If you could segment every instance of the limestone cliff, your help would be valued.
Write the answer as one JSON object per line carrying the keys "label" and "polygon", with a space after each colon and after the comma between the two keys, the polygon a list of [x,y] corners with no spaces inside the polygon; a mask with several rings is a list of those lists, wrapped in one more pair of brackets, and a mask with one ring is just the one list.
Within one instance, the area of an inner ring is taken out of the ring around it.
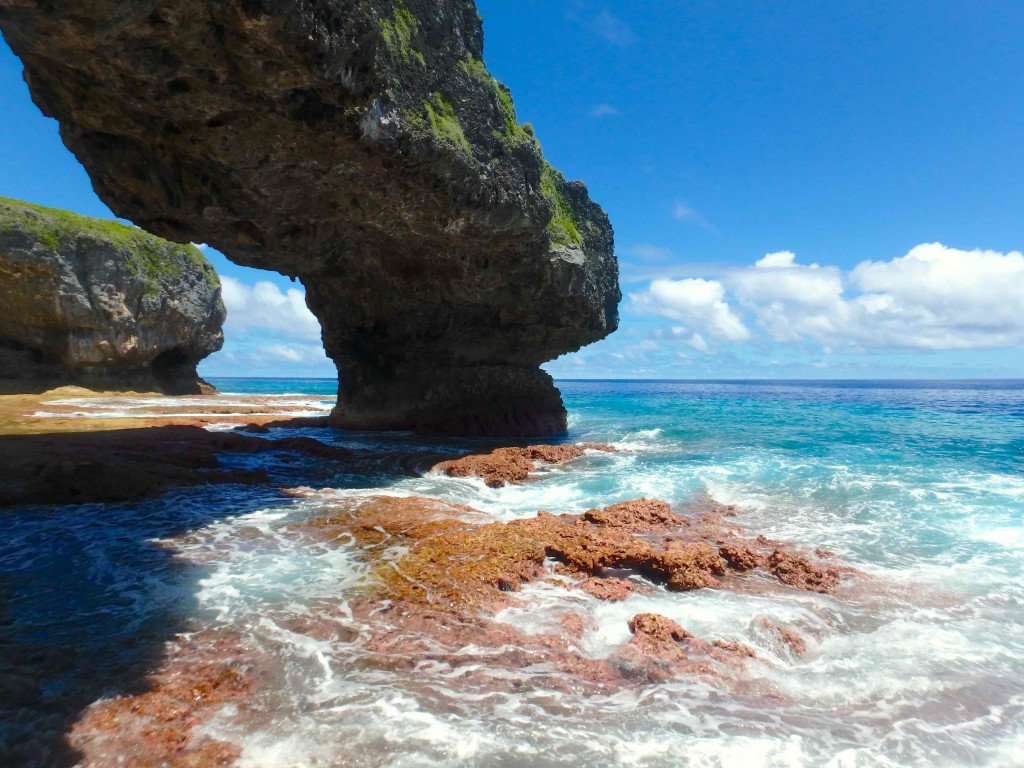
{"label": "limestone cliff", "polygon": [[196,375],[196,363],[222,346],[224,313],[219,280],[212,267],[194,246],[169,243],[134,227],[0,198],[0,361],[0,390],[16,391],[58,384],[77,384],[108,389],[125,388],[162,391],[173,395],[200,391],[202,383]]}
{"label": "limestone cliff", "polygon": [[530,127],[518,123],[510,92],[490,75],[483,62],[483,24],[471,0],[164,0],[158,3],[99,0],[69,4],[28,0],[0,0],[0,30],[22,62],[33,97],[42,110],[60,121],[63,140],[85,165],[99,194],[115,212],[172,241],[209,242],[237,262],[299,277],[323,329],[325,348],[339,368],[339,401],[333,423],[353,428],[405,428],[474,434],[557,434],[567,427],[560,395],[539,364],[604,337],[616,328],[619,291],[611,225],[581,182],[568,182],[546,162]]}

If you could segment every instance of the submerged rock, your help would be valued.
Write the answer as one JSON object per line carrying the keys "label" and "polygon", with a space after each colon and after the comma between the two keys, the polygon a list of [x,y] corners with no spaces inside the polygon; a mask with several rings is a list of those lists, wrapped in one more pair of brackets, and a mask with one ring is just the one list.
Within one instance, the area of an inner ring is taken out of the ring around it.
{"label": "submerged rock", "polygon": [[74,8],[39,0],[0,0],[0,29],[23,62],[33,98],[45,113],[59,119],[63,140],[84,164],[100,197],[117,213],[169,239],[209,243],[237,262],[301,278],[309,305],[322,324],[326,351],[339,367],[339,400],[332,423],[360,429],[406,429],[480,435],[553,435],[566,431],[566,417],[559,393],[539,364],[602,338],[617,328],[619,291],[611,225],[581,182],[569,182],[545,161],[531,126],[519,124],[509,91],[485,69],[481,18],[469,0],[328,0],[129,3],[98,0]]}
{"label": "submerged rock", "polygon": [[170,243],[133,227],[0,197],[0,339],[0,388],[15,392],[68,383],[104,389],[132,389],[180,394],[212,390],[196,374],[197,363],[222,347],[224,314],[219,277],[195,246]]}

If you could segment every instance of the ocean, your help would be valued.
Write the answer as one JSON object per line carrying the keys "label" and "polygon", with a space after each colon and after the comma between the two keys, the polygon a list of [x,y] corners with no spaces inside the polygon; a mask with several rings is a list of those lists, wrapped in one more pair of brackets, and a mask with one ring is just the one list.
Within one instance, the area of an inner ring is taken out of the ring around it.
{"label": "ocean", "polygon": [[[398,475],[385,459],[376,475],[324,474],[311,495],[286,496],[268,489],[233,487],[194,488],[133,504],[31,510],[7,517],[0,552],[8,608],[0,632],[15,631],[57,654],[74,637],[75,656],[50,683],[54,689],[81,688],[82,707],[105,695],[102,673],[79,671],[83,665],[158,663],[181,638],[222,631],[259,657],[266,672],[254,704],[224,707],[200,728],[205,736],[239,745],[242,766],[737,766],[1024,766],[1024,385],[1022,381],[561,381],[573,442],[611,443],[620,450],[541,470],[529,483],[492,489],[476,478]],[[734,675],[639,683],[611,691],[576,687],[548,669],[497,667],[475,649],[390,663],[369,663],[363,651],[367,626],[349,605],[364,594],[367,568],[351,542],[316,543],[294,536],[290,526],[319,515],[334,501],[379,494],[426,496],[472,507],[503,522],[545,511],[568,514],[639,497],[662,499],[681,509],[710,502],[736,506],[735,522],[751,533],[829,552],[853,573],[832,596],[758,583],[746,590],[649,591],[612,604],[546,581],[526,586],[522,604],[495,617],[524,633],[550,631],[569,608],[586,618],[578,649],[585,658],[604,659],[631,636],[626,622],[636,613],[662,613],[701,638],[740,642],[757,654]],[[211,379],[226,397],[302,395],[310,413],[330,409],[336,386],[333,380]],[[330,439],[352,449],[397,455],[458,453],[491,445],[481,441],[424,439],[408,434],[334,433]],[[795,654],[764,632],[764,619],[799,631],[807,651]],[[311,629],[327,618],[340,629],[333,634]],[[0,739],[25,736],[9,723]]]}

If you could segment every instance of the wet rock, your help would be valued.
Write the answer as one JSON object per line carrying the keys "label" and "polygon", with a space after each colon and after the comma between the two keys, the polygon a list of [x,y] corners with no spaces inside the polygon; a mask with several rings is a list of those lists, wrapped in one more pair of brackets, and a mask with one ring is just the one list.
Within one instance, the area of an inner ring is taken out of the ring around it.
{"label": "wet rock", "polygon": [[760,617],[755,622],[755,628],[767,633],[774,643],[787,650],[795,656],[801,656],[807,652],[806,640],[795,630],[773,621],[765,617]]}
{"label": "wet rock", "polygon": [[251,454],[282,451],[326,461],[349,463],[354,469],[358,465],[351,451],[306,437],[267,440],[238,433],[209,431],[193,426],[167,426],[88,433],[0,436],[0,507],[28,504],[74,504],[100,501],[114,502],[155,496],[171,488],[210,484],[262,485],[271,481],[266,469],[224,469],[218,457],[222,454]]}
{"label": "wet rock", "polygon": [[71,730],[67,741],[82,755],[79,766],[94,768],[116,764],[128,768],[181,768],[234,765],[241,752],[238,746],[195,733],[195,729],[209,720],[227,703],[243,707],[268,675],[260,655],[242,647],[236,638],[211,632],[204,632],[180,639],[172,644],[168,662],[148,678],[148,691],[101,700],[88,709]]}
{"label": "wet rock", "polygon": [[672,513],[670,505],[663,501],[647,499],[641,499],[612,505],[602,509],[590,509],[583,514],[583,519],[595,525],[628,530],[648,532],[662,530],[668,530],[690,524],[690,520]]}
{"label": "wet rock", "polygon": [[762,566],[764,563],[763,558],[759,556],[749,547],[739,544],[733,544],[727,543],[718,548],[719,555],[723,558],[730,567],[738,571],[749,571]]}
{"label": "wet rock", "polygon": [[638,642],[643,643],[648,643],[660,646],[670,643],[677,643],[692,638],[693,635],[673,621],[661,615],[648,613],[644,614],[637,614],[628,621],[628,627]]}
{"label": "wet rock", "polygon": [[609,602],[619,602],[627,599],[635,593],[635,587],[629,580],[611,577],[600,578],[592,577],[583,580],[578,584],[578,588],[597,599]]}
{"label": "wet rock", "polygon": [[735,641],[727,641],[717,640],[712,643],[712,647],[738,657],[747,658],[757,658],[756,652],[750,647]]}
{"label": "wet rock", "polygon": [[11,392],[38,391],[50,387],[71,384],[101,389],[130,389],[178,394],[213,392],[196,374],[197,363],[223,346],[222,326],[226,314],[217,273],[195,246],[170,243],[133,227],[0,197],[0,327],[0,390]]}
{"label": "wet rock", "polygon": [[763,546],[714,511],[690,519],[674,514],[666,503],[645,498],[575,515],[554,515],[541,511],[536,517],[500,523],[469,507],[423,498],[372,497],[335,501],[324,516],[288,526],[287,536],[328,544],[356,543],[370,566],[374,593],[351,606],[357,620],[371,627],[365,645],[376,662],[389,668],[414,669],[425,660],[459,669],[459,684],[486,691],[531,689],[604,692],[626,685],[701,676],[718,682],[735,675],[756,653],[737,641],[703,641],[662,615],[639,614],[630,621],[631,638],[605,659],[586,658],[578,645],[591,627],[588,620],[571,610],[558,617],[557,629],[532,635],[494,618],[504,608],[523,608],[522,586],[552,576],[574,578],[575,586],[600,599],[621,600],[631,596],[638,581],[608,574],[623,568],[671,589],[741,588],[750,570],[732,567],[718,551],[725,545],[764,562],[782,545]]}
{"label": "wet rock", "polygon": [[247,424],[239,428],[240,431],[261,434],[267,434],[273,429],[316,429],[329,427],[327,416],[321,417],[298,417],[286,419],[279,419],[256,424]]}
{"label": "wet rock", "polygon": [[[375,497],[347,507],[339,503],[339,513],[308,521],[299,531],[322,532],[328,541],[347,531],[368,549],[401,547],[398,562],[385,562],[373,571],[382,589],[395,599],[461,612],[473,610],[495,611],[515,603],[514,595],[524,584],[546,576],[545,560],[556,560],[563,574],[601,580],[615,572],[630,571],[675,591],[724,587],[722,579],[737,576],[746,570],[732,568],[713,543],[736,535],[736,527],[716,529],[705,519],[687,526],[661,502],[644,499],[618,504],[579,515],[554,515],[541,511],[536,517],[508,522],[479,522],[488,518],[475,510],[428,499]],[[772,556],[779,562],[805,564],[820,578],[806,578],[804,588],[814,591],[826,590],[838,583],[839,571],[815,566],[801,556],[775,549]],[[627,583],[607,582],[607,592],[620,595]],[[752,549],[757,543],[746,538],[741,545]],[[374,555],[388,560],[386,551]]]}
{"label": "wet rock", "polygon": [[433,470],[442,472],[451,477],[481,477],[489,487],[496,488],[525,481],[539,464],[561,464],[581,457],[588,451],[615,452],[615,447],[605,445],[582,444],[578,445],[538,445],[521,448],[513,447],[499,448],[487,454],[476,454],[465,456],[459,459],[440,462],[434,466]]}
{"label": "wet rock", "polygon": [[713,663],[712,647],[697,638],[673,621],[659,614],[638,614],[628,621],[628,625],[633,637],[614,652],[612,662],[626,677],[654,682],[659,682],[696,675],[715,676],[717,672]]}
{"label": "wet rock", "polygon": [[63,142],[81,160],[100,196],[116,214],[172,241],[209,243],[238,263],[300,278],[310,307],[322,325],[325,348],[339,368],[339,401],[331,422],[352,429],[410,429],[458,434],[547,436],[566,432],[561,396],[539,364],[607,336],[617,327],[619,292],[611,223],[581,182],[566,181],[545,159],[531,128],[518,122],[510,93],[489,74],[483,61],[483,26],[474,3],[462,0],[248,1],[167,0],[156,5],[97,0],[74,7],[40,0],[0,0],[0,29],[24,65],[32,97],[44,113],[59,120]]}
{"label": "wet rock", "polygon": [[795,588],[822,593],[829,593],[839,582],[839,572],[834,568],[826,567],[814,564],[806,558],[796,554],[779,549],[775,549],[765,561],[765,568],[777,576],[780,581]]}
{"label": "wet rock", "polygon": [[717,577],[725,574],[726,569],[716,549],[705,541],[682,544],[672,544],[661,559],[660,569],[668,574],[665,583],[668,588],[680,591],[685,591],[720,586]]}

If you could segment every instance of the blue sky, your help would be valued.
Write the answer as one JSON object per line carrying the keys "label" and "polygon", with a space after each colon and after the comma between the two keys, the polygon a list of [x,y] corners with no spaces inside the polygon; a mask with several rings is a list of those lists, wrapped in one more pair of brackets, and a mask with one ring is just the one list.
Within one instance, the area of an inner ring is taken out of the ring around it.
{"label": "blue sky", "polygon": [[[624,294],[621,330],[609,339],[547,366],[557,377],[786,378],[1024,376],[1024,77],[1024,47],[1019,44],[1024,5],[1018,2],[668,2],[589,2],[582,0],[478,1],[486,32],[486,61],[493,74],[512,88],[520,120],[532,122],[550,160],[570,177],[582,178],[613,219]],[[225,351],[202,364],[206,375],[332,375],[297,287],[279,276],[239,268],[207,250],[225,280],[230,314]],[[3,47],[0,58],[0,194],[96,215],[109,215],[76,160],[61,146],[55,125],[30,104],[17,60]]]}

